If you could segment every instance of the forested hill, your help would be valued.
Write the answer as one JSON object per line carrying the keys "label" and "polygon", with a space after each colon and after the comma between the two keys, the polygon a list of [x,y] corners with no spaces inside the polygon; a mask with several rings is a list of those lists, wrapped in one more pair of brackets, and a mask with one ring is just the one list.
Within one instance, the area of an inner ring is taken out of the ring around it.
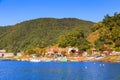
{"label": "forested hill", "polygon": [[103,51],[112,51],[110,50],[120,51],[120,13],[114,13],[114,15],[112,16],[106,15],[102,21],[95,24],[94,25],[92,28],[92,30],[93,32],[89,35],[87,39],[88,39],[89,42],[94,43],[95,47],[100,50]]}
{"label": "forested hill", "polygon": [[70,31],[74,29],[74,28],[78,28],[83,29],[83,30],[86,36],[88,33],[89,35],[90,29],[94,23],[89,21],[86,21],[74,18],[65,18],[61,19],[51,18],[38,18],[40,19],[36,19],[22,22],[15,25],[11,26],[0,27],[0,48],[3,49],[10,50],[8,51],[22,50],[37,46],[42,47],[46,47],[51,45],[55,45],[57,41],[58,36],[61,35],[63,34],[61,33],[67,33],[67,31]]}

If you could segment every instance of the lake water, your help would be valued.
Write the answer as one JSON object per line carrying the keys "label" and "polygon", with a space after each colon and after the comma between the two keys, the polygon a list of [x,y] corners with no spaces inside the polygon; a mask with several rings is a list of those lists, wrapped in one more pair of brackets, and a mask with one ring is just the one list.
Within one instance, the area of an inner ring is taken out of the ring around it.
{"label": "lake water", "polygon": [[99,62],[41,62],[37,63],[29,62],[13,61],[0,61],[0,80],[120,80],[120,64]]}

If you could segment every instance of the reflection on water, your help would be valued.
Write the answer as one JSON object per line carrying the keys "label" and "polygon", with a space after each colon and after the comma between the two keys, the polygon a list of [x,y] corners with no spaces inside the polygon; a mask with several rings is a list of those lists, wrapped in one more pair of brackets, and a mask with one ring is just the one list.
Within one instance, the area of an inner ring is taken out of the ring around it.
{"label": "reflection on water", "polygon": [[58,62],[49,62],[45,63],[45,62],[36,63],[28,62],[12,61],[0,61],[0,80],[120,80],[120,64],[116,64],[100,62],[62,62],[64,63]]}

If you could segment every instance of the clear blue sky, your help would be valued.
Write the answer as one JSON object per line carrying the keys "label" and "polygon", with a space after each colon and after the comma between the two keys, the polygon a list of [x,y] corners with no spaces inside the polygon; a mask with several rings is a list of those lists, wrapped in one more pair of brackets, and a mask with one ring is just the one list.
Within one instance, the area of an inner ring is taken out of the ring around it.
{"label": "clear blue sky", "polygon": [[97,22],[102,20],[106,14],[113,15],[115,11],[116,12],[120,12],[120,0],[0,0],[0,24],[1,26],[8,25],[13,25],[20,22],[27,20],[46,17],[62,18],[66,18],[71,17],[72,19],[72,17],[90,21]]}

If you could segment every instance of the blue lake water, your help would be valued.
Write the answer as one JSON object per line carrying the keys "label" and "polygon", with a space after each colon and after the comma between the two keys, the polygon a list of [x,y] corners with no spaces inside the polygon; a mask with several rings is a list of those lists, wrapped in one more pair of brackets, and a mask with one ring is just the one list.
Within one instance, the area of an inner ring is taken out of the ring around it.
{"label": "blue lake water", "polygon": [[37,63],[29,62],[13,61],[0,61],[0,80],[120,80],[120,64],[99,62],[41,62]]}

